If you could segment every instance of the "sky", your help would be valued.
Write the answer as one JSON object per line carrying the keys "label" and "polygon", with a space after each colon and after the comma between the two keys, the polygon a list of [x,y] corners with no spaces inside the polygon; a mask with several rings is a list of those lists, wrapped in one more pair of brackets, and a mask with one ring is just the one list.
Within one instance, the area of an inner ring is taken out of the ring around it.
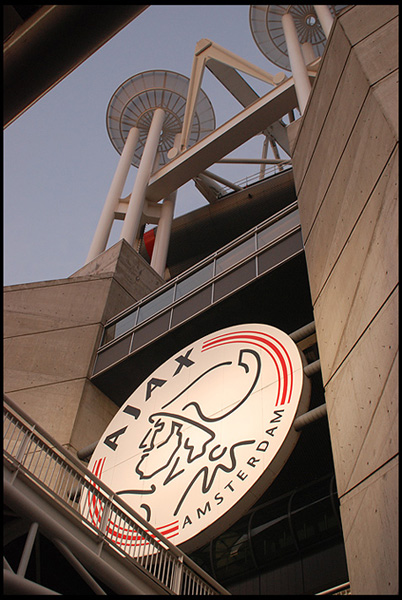
{"label": "sky", "polygon": [[[253,39],[249,24],[249,5],[152,5],[63,80],[6,129],[3,137],[4,159],[4,285],[20,284],[68,277],[83,266],[120,156],[109,141],[106,126],[106,112],[109,101],[117,88],[127,79],[143,71],[161,69],[175,71],[190,78],[195,46],[201,38],[207,38],[273,74],[279,71],[259,50]],[[203,79],[202,88],[212,103],[218,127],[242,109],[240,105],[207,70]],[[191,181],[178,190],[175,217],[208,203]],[[249,174],[258,172],[258,166],[213,165],[210,170],[234,182]],[[260,158],[264,136],[260,135],[230,156]],[[260,96],[272,89],[268,84],[245,77]],[[137,169],[131,166],[123,196],[131,193]],[[108,246],[118,241],[122,223],[118,220],[113,227]]]}

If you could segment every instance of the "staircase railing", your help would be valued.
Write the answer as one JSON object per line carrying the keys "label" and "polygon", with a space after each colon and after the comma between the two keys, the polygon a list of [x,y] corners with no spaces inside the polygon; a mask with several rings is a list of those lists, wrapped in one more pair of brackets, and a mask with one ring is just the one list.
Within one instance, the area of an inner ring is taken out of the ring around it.
{"label": "staircase railing", "polygon": [[21,471],[44,492],[57,501],[61,508],[69,511],[70,515],[101,538],[103,542],[114,548],[123,557],[132,561],[171,593],[178,594],[207,595],[221,595],[229,593],[189,558],[134,511],[98,478],[81,464],[79,460],[66,450],[27,415],[6,395],[4,401],[4,420],[3,449],[4,459],[9,469],[17,473]]}

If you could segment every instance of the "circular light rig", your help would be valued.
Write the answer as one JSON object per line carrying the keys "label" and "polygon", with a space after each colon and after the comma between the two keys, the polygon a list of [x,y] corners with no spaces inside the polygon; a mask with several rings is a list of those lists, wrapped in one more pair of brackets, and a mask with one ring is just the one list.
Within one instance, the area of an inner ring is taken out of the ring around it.
{"label": "circular light rig", "polygon": [[[283,69],[291,71],[286,41],[281,19],[286,12],[292,15],[296,29],[298,38],[301,45],[308,43],[312,46],[315,59],[322,55],[326,42],[326,36],[313,5],[251,5],[249,14],[250,28],[255,42],[260,50],[270,62]],[[327,5],[333,17],[348,5]]]}
{"label": "circular light rig", "polygon": [[[131,164],[138,167],[140,163],[154,111],[158,108],[163,108],[165,116],[158,146],[159,160],[159,167],[169,162],[168,153],[174,146],[176,135],[181,133],[182,129],[189,83],[188,78],[176,72],[164,70],[154,70],[142,72],[129,78],[115,91],[108,105],[106,120],[108,133],[111,141],[116,150],[121,154],[131,127],[139,128],[139,140]],[[215,117],[212,105],[205,93],[200,89],[197,101],[189,139],[189,146],[193,145],[215,129]]]}

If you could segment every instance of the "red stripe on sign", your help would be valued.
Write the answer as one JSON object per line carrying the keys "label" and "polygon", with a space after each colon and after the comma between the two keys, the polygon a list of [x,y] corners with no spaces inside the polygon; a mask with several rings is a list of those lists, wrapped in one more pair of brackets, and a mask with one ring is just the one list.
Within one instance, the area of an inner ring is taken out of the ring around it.
{"label": "red stripe on sign", "polygon": [[[169,526],[168,527],[167,529],[163,528],[157,528],[157,529],[163,536],[168,538],[169,540],[172,536],[173,537],[179,533],[178,521],[176,521],[176,525],[173,524]],[[168,535],[171,534],[173,535]]]}
{"label": "red stripe on sign", "polygon": [[[202,347],[202,351],[204,351],[222,345],[230,343],[249,343],[262,349],[268,353],[274,362],[278,377],[278,391],[275,406],[282,405],[290,401],[293,388],[293,371],[291,359],[286,349],[281,342],[271,335],[256,331],[246,331],[232,332],[211,338],[205,342]],[[262,346],[257,342],[263,343]],[[289,378],[288,375],[288,366],[289,368]]]}
{"label": "red stripe on sign", "polygon": [[[118,525],[110,520],[108,524],[107,534],[117,543],[126,547],[149,545],[149,541],[142,537],[136,529]],[[157,528],[164,537],[170,538],[178,535],[179,531],[178,520],[174,522]],[[146,530],[150,537],[157,539],[155,535],[148,530]]]}
{"label": "red stripe on sign", "polygon": [[[87,499],[88,508],[89,516],[95,526],[98,526],[99,524],[103,509],[103,503],[97,496],[94,492],[88,490]],[[92,471],[96,477],[101,478],[102,473],[106,458],[106,457],[96,460],[92,468]],[[96,490],[100,489],[98,485],[93,482],[91,482],[93,486]]]}
{"label": "red stripe on sign", "polygon": [[[106,529],[107,534],[113,541],[121,546],[128,547],[149,545],[149,541],[142,537],[137,530],[132,527],[118,525],[110,519]],[[104,503],[98,498],[94,492],[88,490],[87,498],[87,502],[89,510],[89,516],[93,524],[97,527],[99,527],[104,507]],[[178,535],[179,531],[178,520],[158,527],[157,529],[161,534],[168,539]],[[104,468],[106,457],[96,460],[92,468],[92,473],[100,479]],[[157,540],[156,536],[149,531],[146,532],[153,538]],[[93,487],[98,490],[100,489],[98,485],[92,482]]]}
{"label": "red stripe on sign", "polygon": [[267,352],[273,360],[276,369],[278,380],[278,389],[276,401],[276,406],[277,406],[280,398],[281,382],[282,381],[281,376],[279,369],[278,363],[275,357],[271,352],[261,345],[243,338],[242,338],[216,343],[209,348],[205,348],[205,350],[228,344],[235,343],[242,343],[246,342],[250,344],[258,347],[262,349]]}

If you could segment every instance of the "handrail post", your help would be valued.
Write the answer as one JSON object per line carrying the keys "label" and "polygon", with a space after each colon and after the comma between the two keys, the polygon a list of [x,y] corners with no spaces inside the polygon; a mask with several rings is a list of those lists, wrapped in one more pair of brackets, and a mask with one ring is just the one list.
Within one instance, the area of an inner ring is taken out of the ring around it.
{"label": "handrail post", "polygon": [[183,557],[182,555],[177,558],[177,559],[174,564],[174,575],[172,585],[172,591],[177,594],[180,595],[181,591],[182,577],[183,573]]}
{"label": "handrail post", "polygon": [[24,456],[34,433],[35,427],[34,425],[33,428],[28,432],[24,433],[24,437],[16,454],[15,459],[15,460],[21,464]]}
{"label": "handrail post", "polygon": [[11,482],[13,483],[16,478],[18,474],[18,470],[19,470],[22,464],[24,456],[27,454],[27,450],[29,449],[32,438],[34,434],[35,425],[30,429],[23,433],[23,438],[17,451],[15,455],[15,460],[17,464],[15,471],[12,477]]}
{"label": "handrail post", "polygon": [[105,537],[107,537],[107,527],[109,520],[109,518],[111,513],[112,499],[109,498],[104,500],[104,505],[103,509],[100,523],[98,528],[100,533]]}

